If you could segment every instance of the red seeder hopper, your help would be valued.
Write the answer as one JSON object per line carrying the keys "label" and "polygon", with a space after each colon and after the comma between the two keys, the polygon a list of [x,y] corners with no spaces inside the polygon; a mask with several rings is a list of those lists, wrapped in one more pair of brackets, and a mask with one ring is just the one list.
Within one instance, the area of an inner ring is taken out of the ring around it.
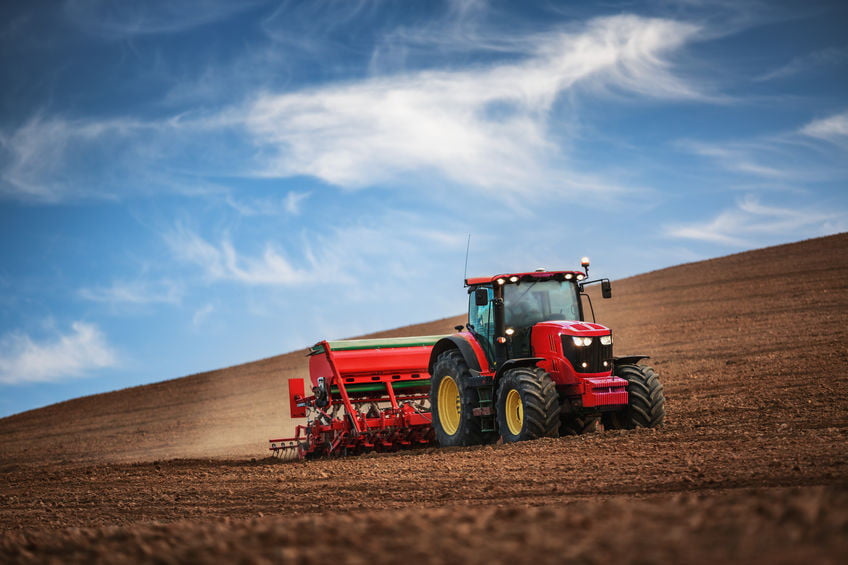
{"label": "red seeder hopper", "polygon": [[272,451],[279,456],[296,456],[300,458],[355,454],[367,451],[395,451],[404,448],[431,444],[434,440],[430,410],[430,378],[428,364],[432,347],[442,336],[332,341],[321,341],[309,350],[309,364],[312,395],[306,396],[304,378],[289,379],[289,393],[292,417],[307,417],[307,425],[297,425],[294,437],[270,440]]}

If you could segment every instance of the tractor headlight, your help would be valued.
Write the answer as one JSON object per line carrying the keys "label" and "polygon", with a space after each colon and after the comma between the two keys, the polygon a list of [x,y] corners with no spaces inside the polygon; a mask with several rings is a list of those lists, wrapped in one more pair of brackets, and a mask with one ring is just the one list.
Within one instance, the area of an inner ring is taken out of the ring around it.
{"label": "tractor headlight", "polygon": [[608,346],[612,344],[612,337],[611,335],[607,335],[605,336],[601,336],[600,339],[600,343],[605,346]]}
{"label": "tractor headlight", "polygon": [[508,328],[505,330],[505,334],[508,336],[512,336],[515,332],[514,328]]}
{"label": "tractor headlight", "polygon": [[573,336],[572,339],[575,345],[579,347],[587,346],[591,345],[592,341],[592,337],[585,337]]}

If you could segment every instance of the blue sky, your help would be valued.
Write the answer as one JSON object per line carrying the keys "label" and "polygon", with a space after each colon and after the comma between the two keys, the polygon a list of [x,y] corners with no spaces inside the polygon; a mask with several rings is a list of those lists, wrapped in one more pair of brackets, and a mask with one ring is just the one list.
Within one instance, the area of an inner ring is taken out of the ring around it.
{"label": "blue sky", "polygon": [[63,2],[4,2],[0,8],[0,382],[0,416],[74,397],[224,367],[305,347],[320,339],[345,337],[461,313],[467,304],[462,279],[467,234],[472,234],[469,274],[577,266],[582,255],[593,257],[593,274],[618,278],[690,261],[848,230],[848,6],[843,2],[767,2],[691,0],[575,2],[395,1],[282,2],[207,0],[129,2],[70,0]]}

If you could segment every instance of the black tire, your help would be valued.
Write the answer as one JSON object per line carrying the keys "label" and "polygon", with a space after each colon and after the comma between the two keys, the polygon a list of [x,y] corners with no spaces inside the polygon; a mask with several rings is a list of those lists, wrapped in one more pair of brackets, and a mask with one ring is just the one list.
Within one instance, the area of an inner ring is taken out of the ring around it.
{"label": "black tire", "polygon": [[[550,375],[541,369],[533,367],[518,367],[507,371],[501,376],[496,395],[496,406],[498,429],[501,437],[505,443],[536,439],[542,437],[557,437],[560,421],[560,406],[557,392]],[[521,415],[512,414],[510,407],[517,408],[520,403]]]}
{"label": "black tire", "polygon": [[561,436],[573,436],[596,432],[597,426],[599,419],[599,415],[587,415],[577,416],[573,414],[562,415],[559,432]]}
{"label": "black tire", "polygon": [[628,381],[627,389],[629,400],[627,408],[617,412],[611,412],[603,414],[603,422],[605,429],[657,428],[663,425],[665,414],[665,403],[662,385],[656,372],[650,366],[629,364],[616,366],[614,371],[615,375]]}
{"label": "black tire", "polygon": [[[431,377],[431,388],[430,395],[432,423],[436,438],[440,446],[464,446],[481,444],[483,440],[479,418],[474,416],[472,412],[477,398],[477,392],[467,385],[470,373],[462,355],[456,348],[445,352],[438,357],[434,366],[434,373]],[[447,378],[455,383],[458,393],[458,419],[451,420],[449,415],[445,416],[443,424],[443,416],[440,412],[439,393]]]}

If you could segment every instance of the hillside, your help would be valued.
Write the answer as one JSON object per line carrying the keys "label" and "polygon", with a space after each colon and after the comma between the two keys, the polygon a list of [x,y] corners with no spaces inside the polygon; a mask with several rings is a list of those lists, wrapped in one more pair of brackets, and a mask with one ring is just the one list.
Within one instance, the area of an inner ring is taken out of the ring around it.
{"label": "hillside", "polygon": [[[848,233],[668,268],[613,282],[613,300],[593,299],[598,321],[614,328],[617,354],[645,353],[662,377],[667,399],[667,425],[661,430],[616,431],[508,445],[446,449],[299,463],[265,461],[266,438],[288,430],[285,379],[307,374],[302,351],[221,370],[54,405],[0,420],[0,561],[49,560],[50,555],[81,562],[105,557],[148,561],[153,554],[179,560],[296,560],[313,564],[325,560],[394,562],[400,550],[412,561],[484,563],[508,561],[554,563],[568,557],[583,562],[845,562],[848,551]],[[447,334],[461,316],[373,335]]]}

